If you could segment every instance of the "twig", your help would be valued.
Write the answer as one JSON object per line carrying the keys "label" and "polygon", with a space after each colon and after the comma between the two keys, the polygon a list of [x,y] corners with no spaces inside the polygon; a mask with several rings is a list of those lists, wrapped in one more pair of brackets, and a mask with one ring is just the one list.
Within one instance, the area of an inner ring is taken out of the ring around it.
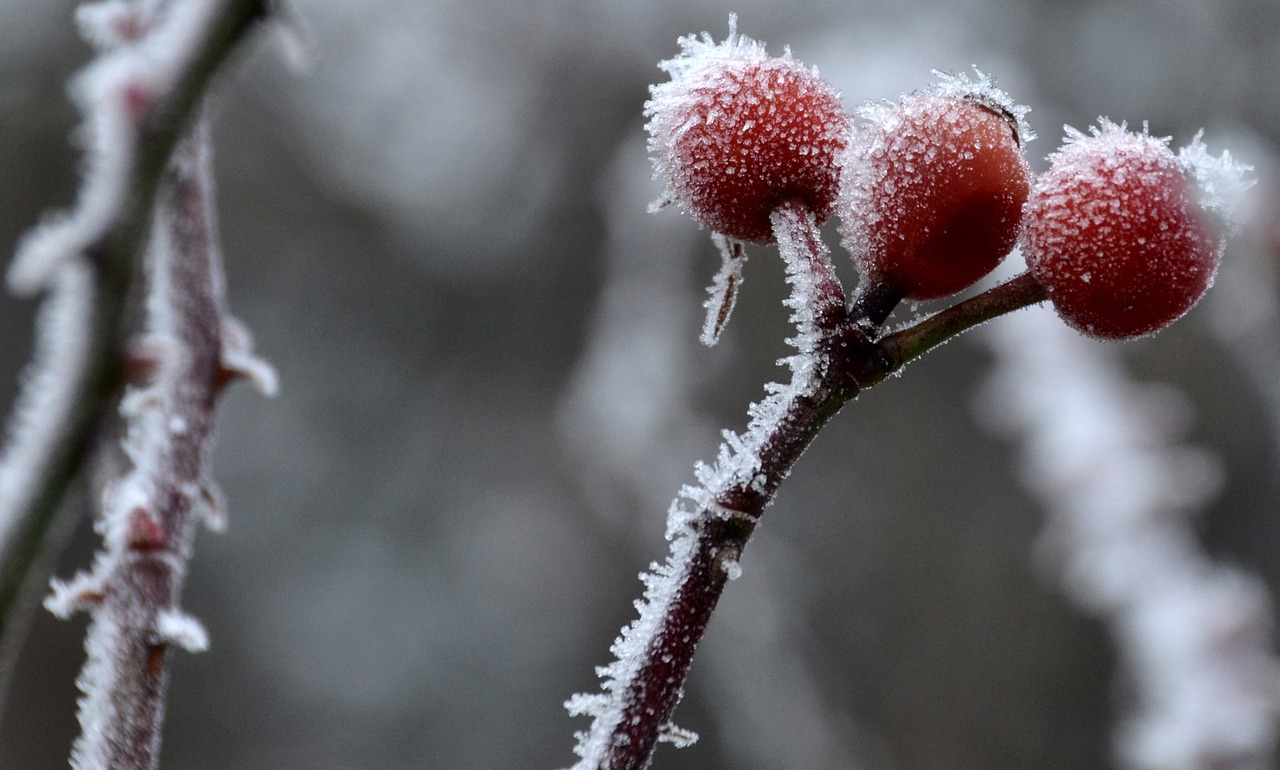
{"label": "twig", "polygon": [[92,447],[101,419],[118,399],[124,372],[125,299],[141,259],[161,174],[215,73],[266,10],[263,0],[195,0],[187,6],[167,8],[167,17],[147,32],[146,40],[120,46],[96,60],[77,79],[90,145],[88,170],[76,208],[34,231],[23,243],[9,275],[11,285],[21,294],[75,281],[73,274],[88,275],[87,285],[76,292],[83,310],[61,312],[58,325],[45,324],[45,333],[59,333],[64,341],[84,340],[57,356],[57,363],[28,376],[26,392],[48,386],[48,377],[59,377],[65,409],[15,413],[3,462],[7,492],[0,504],[0,650],[13,652],[28,621],[18,604],[22,585],[27,581],[55,514]]}
{"label": "twig", "polygon": [[166,654],[172,643],[197,652],[208,646],[203,628],[178,607],[198,520],[221,523],[220,496],[213,485],[208,466],[214,436],[215,400],[230,377],[224,362],[221,262],[214,230],[207,124],[201,124],[175,161],[175,169],[158,204],[149,252],[148,347],[154,358],[153,384],[128,393],[121,407],[130,421],[125,449],[135,468],[108,491],[100,524],[106,546],[92,570],[68,584],[55,584],[55,593],[45,604],[62,617],[77,609],[89,609],[93,615],[86,646],[88,657],[78,683],[84,692],[79,715],[83,731],[72,752],[75,768],[149,769],[157,765],[167,679]]}
{"label": "twig", "polygon": [[727,432],[715,467],[698,466],[699,487],[686,487],[681,496],[694,504],[694,511],[673,503],[667,534],[672,544],[668,560],[641,577],[647,586],[639,617],[612,647],[617,660],[603,669],[603,693],[576,695],[566,704],[571,713],[593,715],[592,729],[579,735],[579,769],[635,770],[647,767],[658,740],[686,743],[694,738],[670,723],[695,651],[727,581],[740,574],[739,558],[763,511],[801,454],[823,426],[855,392],[830,380],[823,341],[844,331],[844,296],[811,214],[798,205],[787,205],[774,215],[774,224],[787,265],[792,292],[789,302],[799,332],[793,342],[801,352],[787,360],[794,373],[790,385],[772,385],[768,398],[751,408],[752,422],[743,437]]}
{"label": "twig", "polygon": [[1046,301],[1049,297],[1043,286],[1028,272],[1024,272],[999,285],[926,318],[913,325],[883,337],[876,342],[876,351],[872,367],[861,374],[859,384],[864,389],[878,384],[884,377],[897,372],[905,365],[927,352],[968,330],[1007,313]]}

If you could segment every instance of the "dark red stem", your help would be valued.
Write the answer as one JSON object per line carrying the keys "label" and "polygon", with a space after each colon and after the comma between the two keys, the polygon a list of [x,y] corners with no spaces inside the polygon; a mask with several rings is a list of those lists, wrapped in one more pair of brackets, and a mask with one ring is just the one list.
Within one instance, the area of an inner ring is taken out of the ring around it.
{"label": "dark red stem", "polygon": [[[145,459],[143,487],[151,493],[130,510],[109,510],[106,515],[124,518],[124,542],[108,543],[109,572],[102,576],[101,603],[94,609],[86,671],[98,665],[103,681],[85,680],[88,686],[82,708],[100,709],[107,716],[92,735],[87,731],[76,745],[77,755],[106,758],[108,767],[124,770],[150,770],[158,765],[168,677],[165,657],[172,642],[163,632],[162,613],[180,613],[179,602],[199,518],[209,484],[208,463],[214,437],[216,404],[223,380],[221,360],[222,336],[221,264],[212,221],[210,169],[207,156],[207,127],[202,124],[181,148],[159,202],[153,240],[150,277],[151,309],[161,308],[151,327],[170,338],[154,384],[144,394],[133,418],[152,426],[137,449]],[[112,659],[105,667],[97,657],[105,655]]]}

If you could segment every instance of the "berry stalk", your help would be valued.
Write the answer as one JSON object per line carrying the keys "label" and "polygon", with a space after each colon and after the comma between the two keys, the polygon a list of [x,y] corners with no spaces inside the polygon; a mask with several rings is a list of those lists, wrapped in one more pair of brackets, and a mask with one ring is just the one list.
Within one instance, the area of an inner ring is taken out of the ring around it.
{"label": "berry stalk", "polygon": [[880,338],[875,344],[876,353],[873,359],[874,367],[858,380],[859,387],[866,389],[873,386],[911,361],[965,331],[994,318],[1048,300],[1048,294],[1043,285],[1027,271],[1011,279],[969,299],[947,308],[911,326]]}
{"label": "berry stalk", "polygon": [[[860,390],[851,372],[866,369],[875,350],[863,331],[871,322],[846,310],[846,295],[833,269],[813,213],[800,201],[788,201],[771,216],[775,236],[785,260],[792,292],[788,301],[798,333],[791,341],[800,352],[786,361],[794,372],[790,384],[769,386],[770,396],[750,408],[751,424],[743,436],[728,432],[715,466],[698,465],[699,486],[684,489],[681,497],[695,504],[691,511],[674,504],[667,528],[672,550],[666,562],[642,577],[647,587],[639,617],[612,647],[618,660],[603,669],[603,693],[576,695],[566,704],[571,713],[595,717],[590,730],[579,734],[577,770],[637,770],[648,767],[659,740],[688,744],[693,737],[670,724],[694,655],[727,582],[740,574],[739,559],[761,516],[794,465],[825,424]],[[884,302],[864,303],[879,318],[889,313],[878,304],[897,304],[896,294],[887,293]]]}

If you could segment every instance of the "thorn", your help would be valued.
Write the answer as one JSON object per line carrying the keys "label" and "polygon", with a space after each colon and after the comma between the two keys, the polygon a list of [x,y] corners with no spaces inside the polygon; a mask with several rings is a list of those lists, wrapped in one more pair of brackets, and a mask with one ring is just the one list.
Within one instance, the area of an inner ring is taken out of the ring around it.
{"label": "thorn", "polygon": [[169,346],[158,337],[146,336],[133,338],[126,346],[124,354],[124,366],[126,381],[135,384],[142,384],[152,379],[165,357],[170,354]]}
{"label": "thorn", "polygon": [[564,707],[571,716],[588,716],[597,717],[604,713],[609,704],[609,697],[602,693],[576,693],[563,703]]}
{"label": "thorn", "polygon": [[155,92],[147,85],[136,81],[128,81],[121,87],[120,97],[124,111],[134,123],[141,124],[151,112],[157,101]]}
{"label": "thorn", "polygon": [[201,503],[201,518],[207,528],[211,531],[219,533],[224,532],[227,526],[227,516],[226,499],[221,489],[216,483],[209,481],[201,485],[199,493],[199,499]]}
{"label": "thorn", "polygon": [[94,573],[81,572],[70,581],[52,580],[50,585],[52,593],[43,601],[43,606],[56,617],[65,620],[75,613],[81,611],[89,611],[102,604],[106,595],[101,579]]}
{"label": "thorn", "polygon": [[146,650],[146,659],[148,675],[154,680],[159,679],[162,674],[167,651],[167,644],[154,644],[148,646]]}
{"label": "thorn", "polygon": [[693,745],[699,738],[698,734],[691,730],[685,728],[681,728],[669,722],[664,724],[659,728],[658,741],[671,743],[675,748],[684,748]]}
{"label": "thorn", "polygon": [[201,623],[194,617],[178,609],[165,609],[157,613],[155,624],[155,631],[160,640],[166,644],[174,644],[191,653],[205,652],[209,646],[208,634]]}
{"label": "thorn", "polygon": [[226,318],[223,323],[222,346],[218,387],[224,387],[235,379],[245,379],[263,395],[270,397],[276,395],[278,388],[278,379],[274,368],[263,359],[253,354],[252,336],[244,325],[234,318]]}
{"label": "thorn", "polygon": [[220,364],[219,386],[224,386],[234,379],[244,379],[263,395],[269,397],[275,396],[278,390],[278,380],[274,368],[263,359],[255,356],[232,351],[224,351]]}
{"label": "thorn", "polygon": [[121,400],[119,409],[121,414],[126,417],[133,418],[138,416],[150,409],[159,408],[163,403],[163,399],[159,391],[154,386],[137,389],[130,389]]}

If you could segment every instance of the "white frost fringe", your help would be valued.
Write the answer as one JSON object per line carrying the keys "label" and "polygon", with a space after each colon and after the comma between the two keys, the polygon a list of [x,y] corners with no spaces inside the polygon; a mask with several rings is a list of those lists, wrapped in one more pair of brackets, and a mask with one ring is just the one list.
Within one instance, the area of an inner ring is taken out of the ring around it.
{"label": "white frost fringe", "polygon": [[1181,402],[1169,392],[1129,383],[1111,351],[1068,330],[1047,308],[1020,314],[1014,323],[991,325],[989,339],[998,362],[987,413],[1005,429],[1020,433],[1026,486],[1043,500],[1049,514],[1040,550],[1070,599],[1108,623],[1133,686],[1134,703],[1116,735],[1117,762],[1134,770],[1191,770],[1218,766],[1268,767],[1277,741],[1277,717],[1280,713],[1280,664],[1270,650],[1271,617],[1268,593],[1259,580],[1238,570],[1210,562],[1198,545],[1188,517],[1215,492],[1221,475],[1212,457],[1176,443]]}
{"label": "white frost fringe", "polygon": [[43,477],[51,455],[71,415],[75,391],[83,377],[91,346],[92,276],[87,266],[78,262],[65,265],[54,278],[47,297],[36,320],[36,337],[33,361],[25,371],[0,460],[0,555],[8,553],[23,513],[29,509],[37,482]]}
{"label": "white frost fringe", "polygon": [[191,0],[166,11],[164,23],[151,30],[151,18],[156,2],[105,0],[80,6],[76,16],[83,35],[101,54],[75,77],[71,91],[85,118],[79,130],[85,153],[85,171],[75,208],[50,218],[23,238],[8,272],[9,287],[17,295],[31,295],[45,289],[49,294],[37,319],[35,354],[27,370],[0,460],[0,555],[7,552],[36,484],[45,471],[52,451],[70,416],[73,395],[83,376],[91,345],[92,275],[84,261],[86,249],[103,238],[119,217],[127,200],[142,115],[175,83],[209,17],[220,5],[219,0]]}
{"label": "white frost fringe", "polygon": [[83,34],[103,52],[73,79],[70,92],[85,117],[79,131],[84,147],[84,175],[73,210],[52,218],[23,238],[8,273],[9,288],[18,295],[31,295],[48,286],[60,266],[80,257],[115,225],[127,201],[129,184],[136,161],[140,124],[152,107],[168,94],[187,65],[209,21],[222,5],[222,0],[186,0],[180,3],[167,3],[156,24],[150,17],[152,3],[128,3],[110,0],[83,5],[77,16]]}

